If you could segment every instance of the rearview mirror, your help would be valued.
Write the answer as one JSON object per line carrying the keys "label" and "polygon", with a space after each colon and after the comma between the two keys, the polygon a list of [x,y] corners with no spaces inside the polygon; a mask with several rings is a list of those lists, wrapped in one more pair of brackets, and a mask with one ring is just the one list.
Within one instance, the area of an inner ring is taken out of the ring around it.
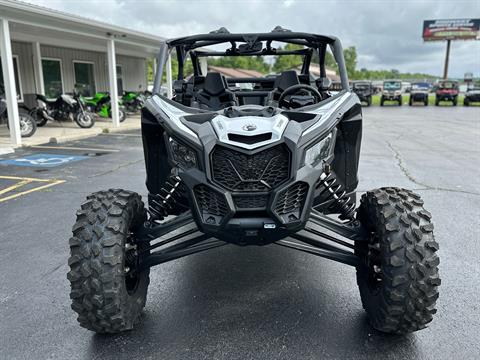
{"label": "rearview mirror", "polygon": [[263,46],[261,41],[258,41],[250,44],[248,43],[240,44],[238,48],[238,52],[242,54],[254,53],[259,52],[262,50]]}

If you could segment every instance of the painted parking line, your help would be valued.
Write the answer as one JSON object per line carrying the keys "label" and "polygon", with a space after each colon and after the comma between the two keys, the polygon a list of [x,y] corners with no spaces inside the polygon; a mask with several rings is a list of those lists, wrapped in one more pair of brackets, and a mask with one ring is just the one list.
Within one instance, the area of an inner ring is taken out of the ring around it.
{"label": "painted parking line", "polygon": [[0,160],[0,164],[31,167],[54,167],[67,164],[68,163],[83,160],[89,158],[89,156],[66,155],[56,154],[51,154],[44,153],[40,154],[36,154],[17,158],[4,160]]}
{"label": "painted parking line", "polygon": [[96,148],[75,147],[49,146],[30,146],[30,148],[41,149],[48,149],[69,150],[90,151],[103,152],[118,152],[121,150],[117,149]]}
{"label": "painted parking line", "polygon": [[[15,180],[19,182],[4,189],[0,189],[0,195],[6,194],[8,195],[0,198],[0,203],[9,200],[37,191],[45,189],[65,182],[65,180],[47,179],[41,179],[24,177],[6,176],[1,176],[0,174],[0,179],[11,180]],[[9,195],[8,194],[9,193],[29,184],[35,184],[35,187],[24,191],[19,192]]]}
{"label": "painted parking line", "polygon": [[116,136],[133,137],[142,137],[142,135],[140,134],[131,134],[115,133],[103,133],[100,135],[105,136]]}

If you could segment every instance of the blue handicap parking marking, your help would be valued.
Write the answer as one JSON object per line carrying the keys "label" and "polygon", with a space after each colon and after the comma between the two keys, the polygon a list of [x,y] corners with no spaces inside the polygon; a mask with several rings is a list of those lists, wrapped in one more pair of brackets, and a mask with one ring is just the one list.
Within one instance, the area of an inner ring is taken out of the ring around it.
{"label": "blue handicap parking marking", "polygon": [[70,163],[88,158],[88,156],[65,155],[55,154],[37,154],[14,159],[4,160],[0,161],[0,164],[14,165],[18,166],[37,167],[53,167]]}

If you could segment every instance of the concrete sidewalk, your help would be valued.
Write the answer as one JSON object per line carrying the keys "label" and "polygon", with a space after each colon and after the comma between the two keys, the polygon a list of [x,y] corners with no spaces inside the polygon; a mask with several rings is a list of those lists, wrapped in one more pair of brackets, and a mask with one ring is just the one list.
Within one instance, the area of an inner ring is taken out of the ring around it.
{"label": "concrete sidewalk", "polygon": [[[48,143],[61,143],[95,136],[101,133],[122,131],[140,129],[140,115],[129,115],[125,121],[116,129],[110,119],[97,119],[94,127],[87,129],[80,128],[76,123],[70,122],[49,122],[43,127],[39,127],[34,135],[28,138],[22,138],[22,146],[30,146]],[[6,126],[0,128],[0,155],[13,152],[14,148],[10,142],[9,132]]]}

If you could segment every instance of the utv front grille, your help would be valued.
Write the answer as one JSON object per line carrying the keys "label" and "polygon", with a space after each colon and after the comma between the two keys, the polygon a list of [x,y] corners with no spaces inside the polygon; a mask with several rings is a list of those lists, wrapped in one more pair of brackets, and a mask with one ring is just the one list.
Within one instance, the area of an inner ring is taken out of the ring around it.
{"label": "utv front grille", "polygon": [[211,160],[212,176],[214,181],[228,190],[242,192],[261,192],[268,191],[287,181],[289,177],[290,159],[290,155],[289,151],[283,143],[252,155],[250,155],[221,146],[215,147],[211,156]]}
{"label": "utv front grille", "polygon": [[202,184],[195,187],[194,189],[195,199],[203,219],[205,223],[215,224],[220,222],[222,218],[228,214],[229,210],[227,202],[225,196],[219,192],[207,186]]}
{"label": "utv front grille", "polygon": [[268,200],[268,195],[234,195],[233,198],[235,205],[237,209],[262,209],[266,208]]}
{"label": "utv front grille", "polygon": [[290,186],[286,189],[281,191],[278,196],[274,209],[275,213],[279,216],[286,222],[295,221],[299,219],[302,211],[305,204],[308,191],[308,184],[304,182],[296,182]]}

